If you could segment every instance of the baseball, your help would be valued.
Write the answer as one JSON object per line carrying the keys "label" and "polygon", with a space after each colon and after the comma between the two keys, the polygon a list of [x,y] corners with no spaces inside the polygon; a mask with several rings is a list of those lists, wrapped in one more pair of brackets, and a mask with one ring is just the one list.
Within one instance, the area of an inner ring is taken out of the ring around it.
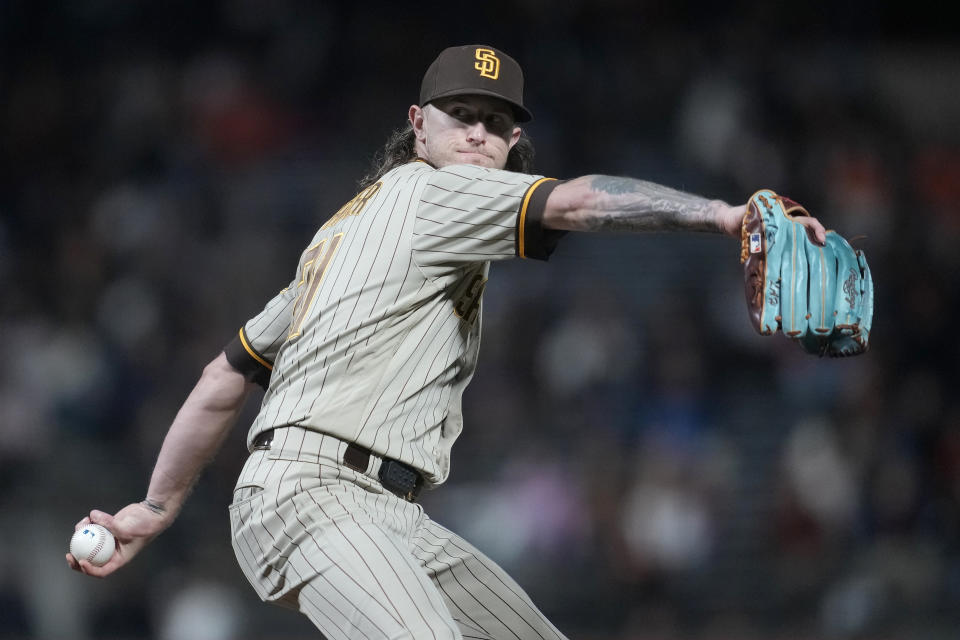
{"label": "baseball", "polygon": [[95,566],[103,566],[112,556],[115,550],[115,540],[111,532],[101,525],[93,524],[88,524],[76,530],[70,542],[70,553],[78,560],[85,559]]}

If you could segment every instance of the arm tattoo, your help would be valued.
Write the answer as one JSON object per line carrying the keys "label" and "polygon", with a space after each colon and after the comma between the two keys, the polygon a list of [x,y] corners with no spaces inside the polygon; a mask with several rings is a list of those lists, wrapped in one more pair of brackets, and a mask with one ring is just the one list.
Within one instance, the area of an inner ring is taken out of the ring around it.
{"label": "arm tattoo", "polygon": [[631,178],[607,176],[593,176],[589,185],[596,195],[595,210],[586,222],[589,230],[630,231],[720,231],[716,220],[715,201],[679,191],[654,183]]}
{"label": "arm tattoo", "polygon": [[165,507],[162,503],[158,503],[148,498],[146,498],[140,503],[145,507],[154,513],[158,515],[164,515],[166,511]]}

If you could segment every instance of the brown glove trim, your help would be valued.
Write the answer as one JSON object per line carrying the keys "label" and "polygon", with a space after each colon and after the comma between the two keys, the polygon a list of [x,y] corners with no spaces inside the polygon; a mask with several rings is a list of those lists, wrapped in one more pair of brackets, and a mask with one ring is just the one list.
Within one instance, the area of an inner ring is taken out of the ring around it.
{"label": "brown glove trim", "polygon": [[[765,283],[766,261],[766,239],[763,227],[762,217],[752,195],[746,206],[746,210],[741,225],[741,262],[744,266],[744,279],[745,295],[750,319],[756,331],[761,332],[761,321]],[[759,236],[760,250],[756,252],[750,253],[750,238],[755,234]]]}

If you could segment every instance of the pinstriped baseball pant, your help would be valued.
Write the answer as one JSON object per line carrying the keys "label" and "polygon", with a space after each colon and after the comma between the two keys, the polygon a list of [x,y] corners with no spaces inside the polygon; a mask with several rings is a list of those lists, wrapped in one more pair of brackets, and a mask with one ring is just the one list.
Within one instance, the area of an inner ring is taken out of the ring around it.
{"label": "pinstriped baseball pant", "polygon": [[302,434],[294,447],[283,447],[289,432],[269,450],[254,451],[243,468],[229,509],[235,554],[247,578],[262,600],[299,610],[306,615],[328,640],[401,638],[442,640],[460,638],[532,640],[565,639],[503,570],[455,534],[428,518],[420,505],[404,501],[382,487],[373,468],[362,474],[340,464],[344,444],[334,438],[311,433],[309,437],[321,439],[304,448]]}

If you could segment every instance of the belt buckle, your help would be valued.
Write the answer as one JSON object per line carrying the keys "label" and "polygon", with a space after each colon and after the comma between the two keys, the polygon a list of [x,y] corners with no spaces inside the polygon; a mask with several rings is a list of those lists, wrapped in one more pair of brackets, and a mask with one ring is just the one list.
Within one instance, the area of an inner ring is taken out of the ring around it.
{"label": "belt buckle", "polygon": [[384,459],[380,467],[378,476],[384,486],[403,499],[409,502],[414,502],[419,492],[419,487],[422,482],[422,477],[415,471],[403,463],[390,459]]}
{"label": "belt buckle", "polygon": [[251,451],[268,450],[271,448],[273,437],[273,429],[272,429],[259,433],[255,438],[252,445]]}

